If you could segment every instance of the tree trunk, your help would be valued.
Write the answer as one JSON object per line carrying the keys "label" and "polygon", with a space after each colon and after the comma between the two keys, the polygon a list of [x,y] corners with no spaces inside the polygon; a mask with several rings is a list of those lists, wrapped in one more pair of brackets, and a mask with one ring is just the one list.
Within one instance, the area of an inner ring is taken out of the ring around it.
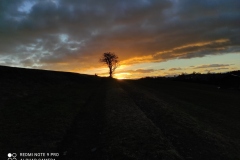
{"label": "tree trunk", "polygon": [[109,70],[109,77],[112,78],[112,70],[113,69],[109,68],[110,72]]}

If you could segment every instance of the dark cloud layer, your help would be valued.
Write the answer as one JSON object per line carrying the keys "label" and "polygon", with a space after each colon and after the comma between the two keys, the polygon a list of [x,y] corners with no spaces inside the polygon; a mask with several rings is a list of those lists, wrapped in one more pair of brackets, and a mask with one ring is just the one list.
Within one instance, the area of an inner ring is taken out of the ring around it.
{"label": "dark cloud layer", "polygon": [[151,57],[145,61],[163,61],[178,58],[185,58],[202,57],[206,55],[226,54],[240,51],[240,0],[214,0],[212,1],[206,0],[197,1],[189,0],[94,0],[7,0],[0,0],[0,64],[18,66],[26,66],[40,68],[69,70],[77,65],[81,68],[85,68],[99,65],[98,60],[100,56],[103,52],[112,51],[119,55],[122,60],[130,63],[132,58],[141,57],[137,59],[142,62],[145,56]]}

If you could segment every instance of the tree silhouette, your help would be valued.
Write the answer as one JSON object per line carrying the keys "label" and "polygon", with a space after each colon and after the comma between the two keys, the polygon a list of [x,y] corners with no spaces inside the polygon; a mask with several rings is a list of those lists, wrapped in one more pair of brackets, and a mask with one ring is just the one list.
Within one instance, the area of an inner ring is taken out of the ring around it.
{"label": "tree silhouette", "polygon": [[100,62],[104,63],[105,65],[106,63],[109,69],[109,77],[111,77],[111,79],[114,72],[119,65],[119,63],[118,56],[111,52],[107,52],[103,54],[102,58],[100,58]]}

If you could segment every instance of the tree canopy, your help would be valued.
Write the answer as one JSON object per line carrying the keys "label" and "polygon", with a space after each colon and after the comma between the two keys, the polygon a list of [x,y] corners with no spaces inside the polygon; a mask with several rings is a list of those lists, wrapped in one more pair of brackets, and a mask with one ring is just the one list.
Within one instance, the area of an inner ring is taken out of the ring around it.
{"label": "tree canopy", "polygon": [[111,77],[111,79],[114,72],[119,65],[119,63],[118,56],[111,52],[107,52],[103,54],[102,58],[100,58],[100,62],[101,62],[107,65],[109,69],[109,77]]}

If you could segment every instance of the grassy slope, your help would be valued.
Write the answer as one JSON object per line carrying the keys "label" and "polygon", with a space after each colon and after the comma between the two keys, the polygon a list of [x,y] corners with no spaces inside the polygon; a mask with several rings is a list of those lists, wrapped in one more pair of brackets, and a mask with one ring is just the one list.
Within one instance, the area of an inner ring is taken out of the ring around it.
{"label": "grassy slope", "polygon": [[[206,158],[207,152],[211,153],[213,157],[221,151],[217,148],[224,149],[222,153],[218,158],[231,157],[237,157],[235,151],[231,151],[231,147],[239,147],[239,111],[238,102],[239,92],[228,90],[218,90],[212,86],[203,85],[179,82],[163,81],[134,81],[128,82],[129,88],[115,81],[107,81],[97,77],[70,73],[30,70],[5,67],[0,67],[1,76],[0,83],[0,159],[6,159],[6,153],[11,152],[59,152],[67,155],[62,159],[104,159],[108,158],[121,159],[146,159],[159,158],[155,155],[165,155],[165,159],[175,159],[178,153],[186,159],[191,158],[197,155],[200,160],[202,156]],[[158,98],[166,102],[156,101],[147,92],[151,93]],[[171,109],[163,107],[165,102],[171,106]],[[155,149],[165,145],[168,146],[161,149]],[[131,90],[132,86],[137,88]]]}
{"label": "grassy slope", "polygon": [[[172,141],[172,142],[178,149],[183,156],[187,157],[191,155],[190,157],[196,156],[200,158],[203,157],[211,159],[208,155],[212,154],[212,158],[219,155],[219,158],[230,158],[234,159],[239,156],[236,151],[240,149],[239,143],[240,123],[239,115],[240,111],[239,104],[239,99],[240,95],[239,91],[231,90],[218,90],[213,86],[190,83],[171,81],[141,80],[137,81],[130,81],[129,85],[146,90],[163,100],[172,107],[166,109],[156,108],[154,102],[150,105],[144,106],[147,100],[143,97],[139,98],[136,93],[132,92],[133,98],[136,96],[135,100],[150,118],[156,118],[155,123],[160,125]],[[189,148],[195,149],[195,151],[188,151]],[[210,153],[203,153],[206,149]],[[206,138],[207,142],[204,142]]]}
{"label": "grassy slope", "polygon": [[58,144],[63,138],[77,113],[84,107],[90,97],[101,82],[101,80],[92,76],[81,75],[69,73],[44,71],[21,69],[6,67],[1,67],[0,70],[1,74],[0,85],[0,96],[1,100],[0,109],[0,126],[1,130],[0,135],[0,145],[1,151],[0,156],[6,157],[5,153],[12,152],[49,152],[56,151]]}
{"label": "grassy slope", "polygon": [[240,111],[239,102],[240,92],[236,90],[218,90],[215,86],[207,85],[192,83],[188,83],[173,81],[164,81],[148,82],[140,81],[136,82],[148,88],[155,93],[162,97],[169,102],[173,104],[177,109],[181,110],[190,114],[194,117],[205,123],[207,125],[213,126],[219,129],[224,134],[233,138],[237,138],[239,141],[240,125],[240,119],[239,115]]}

